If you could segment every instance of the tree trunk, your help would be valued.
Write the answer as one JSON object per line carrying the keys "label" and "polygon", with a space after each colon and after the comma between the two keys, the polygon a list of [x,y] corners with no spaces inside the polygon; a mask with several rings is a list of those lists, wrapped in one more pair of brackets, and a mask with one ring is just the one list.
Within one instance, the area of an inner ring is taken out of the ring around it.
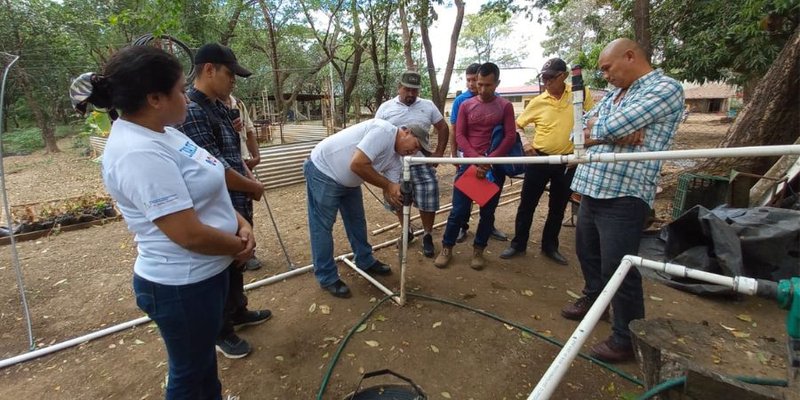
{"label": "tree trunk", "polygon": [[23,92],[27,104],[35,118],[37,127],[39,127],[44,144],[46,153],[60,153],[55,136],[55,129],[51,116],[52,114],[43,109],[41,104],[34,94],[32,84],[26,71],[19,66],[15,74],[17,76],[21,91]]}
{"label": "tree trunk", "polygon": [[234,36],[234,32],[239,20],[241,13],[245,6],[244,0],[239,0],[234,8],[234,12],[227,25],[225,30],[222,34],[219,43],[225,46],[229,46],[230,39]]}
{"label": "tree trunk", "polygon": [[464,13],[464,4],[463,0],[455,0],[454,2],[457,8],[457,13],[451,34],[451,39],[448,60],[446,65],[442,83],[440,87],[436,75],[436,70],[433,59],[431,40],[429,36],[428,25],[430,14],[430,6],[428,0],[423,1],[424,18],[420,18],[420,30],[428,66],[427,70],[431,85],[432,100],[440,112],[444,113],[444,108],[454,65],[458,41],[463,21]]}
{"label": "tree trunk", "polygon": [[634,28],[635,39],[645,52],[649,61],[652,56],[652,51],[650,27],[650,5],[649,0],[634,0],[633,10]]}
{"label": "tree trunk", "polygon": [[413,59],[411,45],[411,33],[408,24],[408,14],[406,8],[407,4],[407,0],[401,0],[399,6],[399,12],[401,25],[402,29],[403,47],[405,62],[407,70],[416,70],[416,66]]}
{"label": "tree trunk", "polygon": [[[800,136],[800,67],[800,26],[798,26],[765,75],[771,79],[762,79],[755,89],[751,100],[746,103],[718,147],[732,147],[791,144]],[[727,174],[732,167],[740,171],[763,174],[778,158],[767,158],[710,159],[697,166],[696,170],[708,173]]]}
{"label": "tree trunk", "polygon": [[278,122],[282,124],[285,120],[285,103],[283,97],[283,80],[280,72],[280,68],[277,53],[277,45],[275,28],[267,5],[264,0],[258,0],[267,26],[269,56],[273,74],[273,87],[276,109],[278,116]]}

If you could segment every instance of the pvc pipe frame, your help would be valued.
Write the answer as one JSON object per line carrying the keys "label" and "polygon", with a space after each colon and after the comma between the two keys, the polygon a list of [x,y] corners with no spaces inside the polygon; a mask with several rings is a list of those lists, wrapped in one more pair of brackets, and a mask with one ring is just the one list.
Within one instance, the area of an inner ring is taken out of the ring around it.
{"label": "pvc pipe frame", "polygon": [[[800,145],[787,145],[785,146],[772,146],[719,149],[683,150],[664,152],[625,153],[621,154],[607,153],[598,154],[591,157],[578,158],[573,155],[563,156],[513,157],[485,158],[462,158],[404,157],[403,180],[410,180],[410,164],[437,163],[468,164],[514,163],[531,164],[555,164],[568,162],[575,163],[628,161],[642,159],[657,159],[661,160],[689,158],[757,156],[771,156],[791,154],[800,154]],[[147,316],[136,319],[44,348],[9,358],[0,361],[0,369],[36,358],[135,326],[151,321]],[[405,305],[405,279],[407,263],[407,239],[410,210],[410,206],[403,206],[403,231],[400,257],[401,267],[400,300],[398,304]],[[313,263],[278,275],[245,285],[245,289],[251,289],[270,284],[313,270]],[[585,322],[593,311],[596,317],[590,327],[594,327],[599,319],[600,313],[596,310],[604,310],[610,300],[611,295],[603,306],[595,307],[600,303],[599,298],[584,319]],[[393,244],[399,239],[393,239],[372,247],[376,250]],[[339,262],[354,254],[348,253],[335,258]],[[549,384],[555,386],[563,376],[563,371],[556,381],[551,379]],[[565,372],[570,363],[566,363],[563,367]],[[660,267],[668,268],[662,263],[656,263]],[[578,346],[573,346],[579,348],[585,340],[585,336]],[[529,399],[538,398],[534,396],[536,388]],[[670,264],[669,269],[674,269],[675,264]],[[649,263],[641,265],[648,267]],[[686,268],[683,273],[689,273]],[[571,359],[577,354],[576,350]],[[583,321],[578,328],[583,326]]]}
{"label": "pvc pipe frame", "polygon": [[[152,321],[149,317],[144,316],[130,321],[125,322],[97,331],[43,348],[25,353],[12,357],[0,360],[0,369],[37,358],[105,336]],[[275,283],[307,272],[313,270],[313,264],[308,265],[245,285],[244,289],[249,290]],[[393,245],[398,239],[393,239],[373,246],[373,251]],[[347,258],[353,256],[352,252],[335,257],[333,261],[343,261],[348,262]]]}
{"label": "pvc pipe frame", "polygon": [[20,265],[14,230],[13,223],[13,219],[10,210],[5,182],[4,164],[2,150],[2,139],[4,115],[4,102],[5,88],[9,72],[15,63],[19,60],[19,56],[1,52],[2,55],[10,56],[12,59],[5,67],[0,85],[0,191],[2,195],[4,212],[7,218],[7,225],[9,229],[9,233],[12,262],[15,271],[17,284],[20,295],[21,304],[25,320],[30,350],[34,350],[35,346],[33,336],[31,318],[24,287],[22,272]]}
{"label": "pvc pipe frame", "polygon": [[545,400],[550,398],[584,343],[596,325],[632,266],[639,266],[670,274],[676,276],[690,278],[723,286],[730,288],[739,293],[750,295],[756,295],[758,284],[756,279],[742,276],[731,277],[693,269],[682,265],[648,260],[638,256],[626,255],[622,259],[620,264],[614,274],[609,280],[601,293],[541,379],[527,400]]}

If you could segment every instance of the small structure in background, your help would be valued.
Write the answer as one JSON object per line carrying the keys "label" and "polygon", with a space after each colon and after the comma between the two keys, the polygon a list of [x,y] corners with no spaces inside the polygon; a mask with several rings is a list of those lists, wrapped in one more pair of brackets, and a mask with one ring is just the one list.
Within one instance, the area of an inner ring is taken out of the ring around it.
{"label": "small structure in background", "polygon": [[741,95],[735,86],[718,83],[708,83],[698,86],[685,88],[685,100],[686,104],[689,108],[690,113],[722,113],[727,115],[732,109],[734,114],[731,117],[735,116],[735,112],[741,107]]}

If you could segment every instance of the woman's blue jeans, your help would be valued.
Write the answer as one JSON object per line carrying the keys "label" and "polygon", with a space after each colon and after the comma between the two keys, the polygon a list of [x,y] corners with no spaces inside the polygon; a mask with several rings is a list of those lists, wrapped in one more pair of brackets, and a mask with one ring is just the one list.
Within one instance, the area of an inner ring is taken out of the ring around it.
{"label": "woman's blue jeans", "polygon": [[218,378],[215,343],[223,322],[223,310],[228,288],[229,270],[226,270],[208,279],[192,284],[176,286],[154,283],[134,274],[133,285],[138,307],[143,311],[157,324],[166,347],[168,355],[169,378],[166,390],[166,399],[221,399],[221,384]]}

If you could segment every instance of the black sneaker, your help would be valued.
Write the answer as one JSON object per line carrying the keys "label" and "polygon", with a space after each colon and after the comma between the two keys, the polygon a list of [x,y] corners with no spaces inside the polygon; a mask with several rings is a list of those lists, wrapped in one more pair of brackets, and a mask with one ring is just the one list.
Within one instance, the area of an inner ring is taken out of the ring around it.
{"label": "black sneaker", "polygon": [[270,319],[272,315],[270,310],[265,309],[263,310],[250,310],[246,311],[240,315],[232,318],[232,323],[234,326],[234,328],[240,328],[246,326],[256,325],[264,322]]}
{"label": "black sneaker", "polygon": [[260,269],[263,265],[263,264],[259,259],[254,256],[245,263],[245,270],[251,271]]}
{"label": "black sneaker", "polygon": [[435,251],[432,235],[429,233],[424,234],[422,239],[423,255],[428,258],[434,257]]}
{"label": "black sneaker", "polygon": [[242,358],[248,355],[251,351],[251,347],[247,341],[239,337],[234,333],[232,333],[225,338],[216,341],[216,350],[221,353],[227,358],[234,359]]}
{"label": "black sneaker", "polygon": [[392,273],[391,267],[377,259],[372,265],[364,270],[370,274],[374,274],[384,276],[391,275]]}

